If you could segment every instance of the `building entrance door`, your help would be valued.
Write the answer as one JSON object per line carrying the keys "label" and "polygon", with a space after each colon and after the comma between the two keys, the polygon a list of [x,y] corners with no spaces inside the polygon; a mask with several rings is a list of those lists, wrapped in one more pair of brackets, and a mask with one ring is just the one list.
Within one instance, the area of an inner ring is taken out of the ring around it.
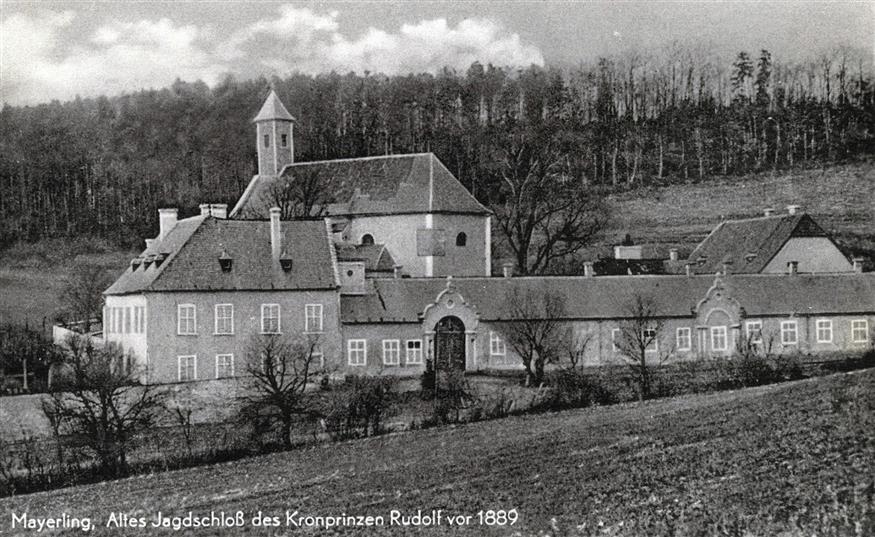
{"label": "building entrance door", "polygon": [[437,370],[446,371],[453,369],[464,371],[466,362],[465,333],[464,325],[460,319],[454,316],[448,316],[441,319],[435,326],[435,341],[434,346],[435,366]]}

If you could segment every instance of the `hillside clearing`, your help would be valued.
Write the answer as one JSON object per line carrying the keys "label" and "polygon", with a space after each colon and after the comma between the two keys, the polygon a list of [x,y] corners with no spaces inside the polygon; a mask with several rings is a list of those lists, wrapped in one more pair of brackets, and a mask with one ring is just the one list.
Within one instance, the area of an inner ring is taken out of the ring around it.
{"label": "hillside clearing", "polygon": [[[830,534],[865,535],[875,533],[875,422],[875,369],[752,389],[542,415],[530,415],[452,428],[432,429],[306,449],[211,466],[0,500],[3,511],[41,516],[92,516],[98,526],[95,535],[119,533],[104,526],[110,513],[118,511],[150,519],[160,510],[166,515],[245,511],[248,524],[232,534],[265,534],[248,522],[258,511],[285,516],[286,509],[312,515],[388,515],[393,508],[407,513],[440,509],[445,513],[475,515],[480,509],[517,509],[521,517],[513,529],[468,525],[471,534],[539,534],[557,526],[560,534],[647,535],[751,533],[758,535]],[[367,534],[401,535],[412,529],[387,526],[367,529]],[[447,526],[428,528],[432,534],[446,534]],[[204,529],[188,530],[191,535],[215,533]],[[327,531],[310,527],[313,534]],[[8,518],[2,529],[9,532]]]}

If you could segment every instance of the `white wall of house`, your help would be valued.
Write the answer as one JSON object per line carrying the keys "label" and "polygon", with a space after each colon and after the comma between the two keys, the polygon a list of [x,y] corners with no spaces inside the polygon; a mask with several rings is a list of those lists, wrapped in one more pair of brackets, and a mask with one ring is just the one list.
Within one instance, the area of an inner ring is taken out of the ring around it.
{"label": "white wall of house", "polygon": [[787,263],[791,261],[798,261],[798,273],[816,273],[853,272],[853,266],[831,240],[825,237],[799,237],[790,239],[761,272],[766,273],[782,273],[787,271]]}

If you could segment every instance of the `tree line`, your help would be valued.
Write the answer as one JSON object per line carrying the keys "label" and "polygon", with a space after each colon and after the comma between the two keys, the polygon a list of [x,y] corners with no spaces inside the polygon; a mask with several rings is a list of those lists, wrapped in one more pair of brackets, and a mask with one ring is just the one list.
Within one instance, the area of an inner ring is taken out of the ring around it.
{"label": "tree line", "polygon": [[799,62],[779,62],[766,50],[725,60],[703,49],[669,46],[654,52],[630,51],[571,68],[533,67],[517,70],[473,63],[467,71],[390,76],[368,73],[293,74],[285,78],[242,80],[229,76],[212,88],[201,82],[175,82],[172,86],[111,97],[84,98],[29,107],[4,105],[0,115],[0,247],[50,236],[96,235],[129,247],[156,233],[156,207],[178,206],[184,214],[195,214],[199,202],[235,202],[256,170],[254,130],[250,122],[272,84],[297,121],[294,131],[297,161],[433,151],[477,198],[495,208],[520,192],[508,187],[507,177],[520,174],[515,161],[546,148],[551,160],[522,163],[549,176],[548,191],[557,184],[568,194],[596,188],[610,190],[838,161],[872,153],[875,104],[871,61],[863,52],[842,47]]}

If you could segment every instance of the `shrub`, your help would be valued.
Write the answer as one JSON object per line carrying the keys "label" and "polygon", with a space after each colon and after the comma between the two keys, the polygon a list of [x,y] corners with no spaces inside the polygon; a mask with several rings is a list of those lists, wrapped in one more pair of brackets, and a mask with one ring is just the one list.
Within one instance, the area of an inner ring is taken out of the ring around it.
{"label": "shrub", "polygon": [[435,378],[436,385],[434,403],[432,407],[432,419],[434,423],[439,424],[458,423],[461,419],[462,410],[471,406],[477,399],[474,394],[465,376],[463,371],[453,370],[445,372],[441,372]]}
{"label": "shrub", "polygon": [[554,373],[549,379],[552,388],[551,395],[544,403],[552,409],[588,407],[594,404],[608,404],[614,399],[599,380],[598,376],[591,375],[578,368],[565,368]]}
{"label": "shrub", "polygon": [[385,420],[395,413],[399,397],[398,388],[399,380],[394,377],[377,377],[349,376],[339,389],[333,391],[323,400],[322,416],[324,427],[331,437],[336,440],[377,435],[387,432]]}
{"label": "shrub", "polygon": [[431,398],[434,394],[436,377],[432,359],[427,359],[425,363],[425,369],[420,378],[420,385],[422,394],[424,398]]}

